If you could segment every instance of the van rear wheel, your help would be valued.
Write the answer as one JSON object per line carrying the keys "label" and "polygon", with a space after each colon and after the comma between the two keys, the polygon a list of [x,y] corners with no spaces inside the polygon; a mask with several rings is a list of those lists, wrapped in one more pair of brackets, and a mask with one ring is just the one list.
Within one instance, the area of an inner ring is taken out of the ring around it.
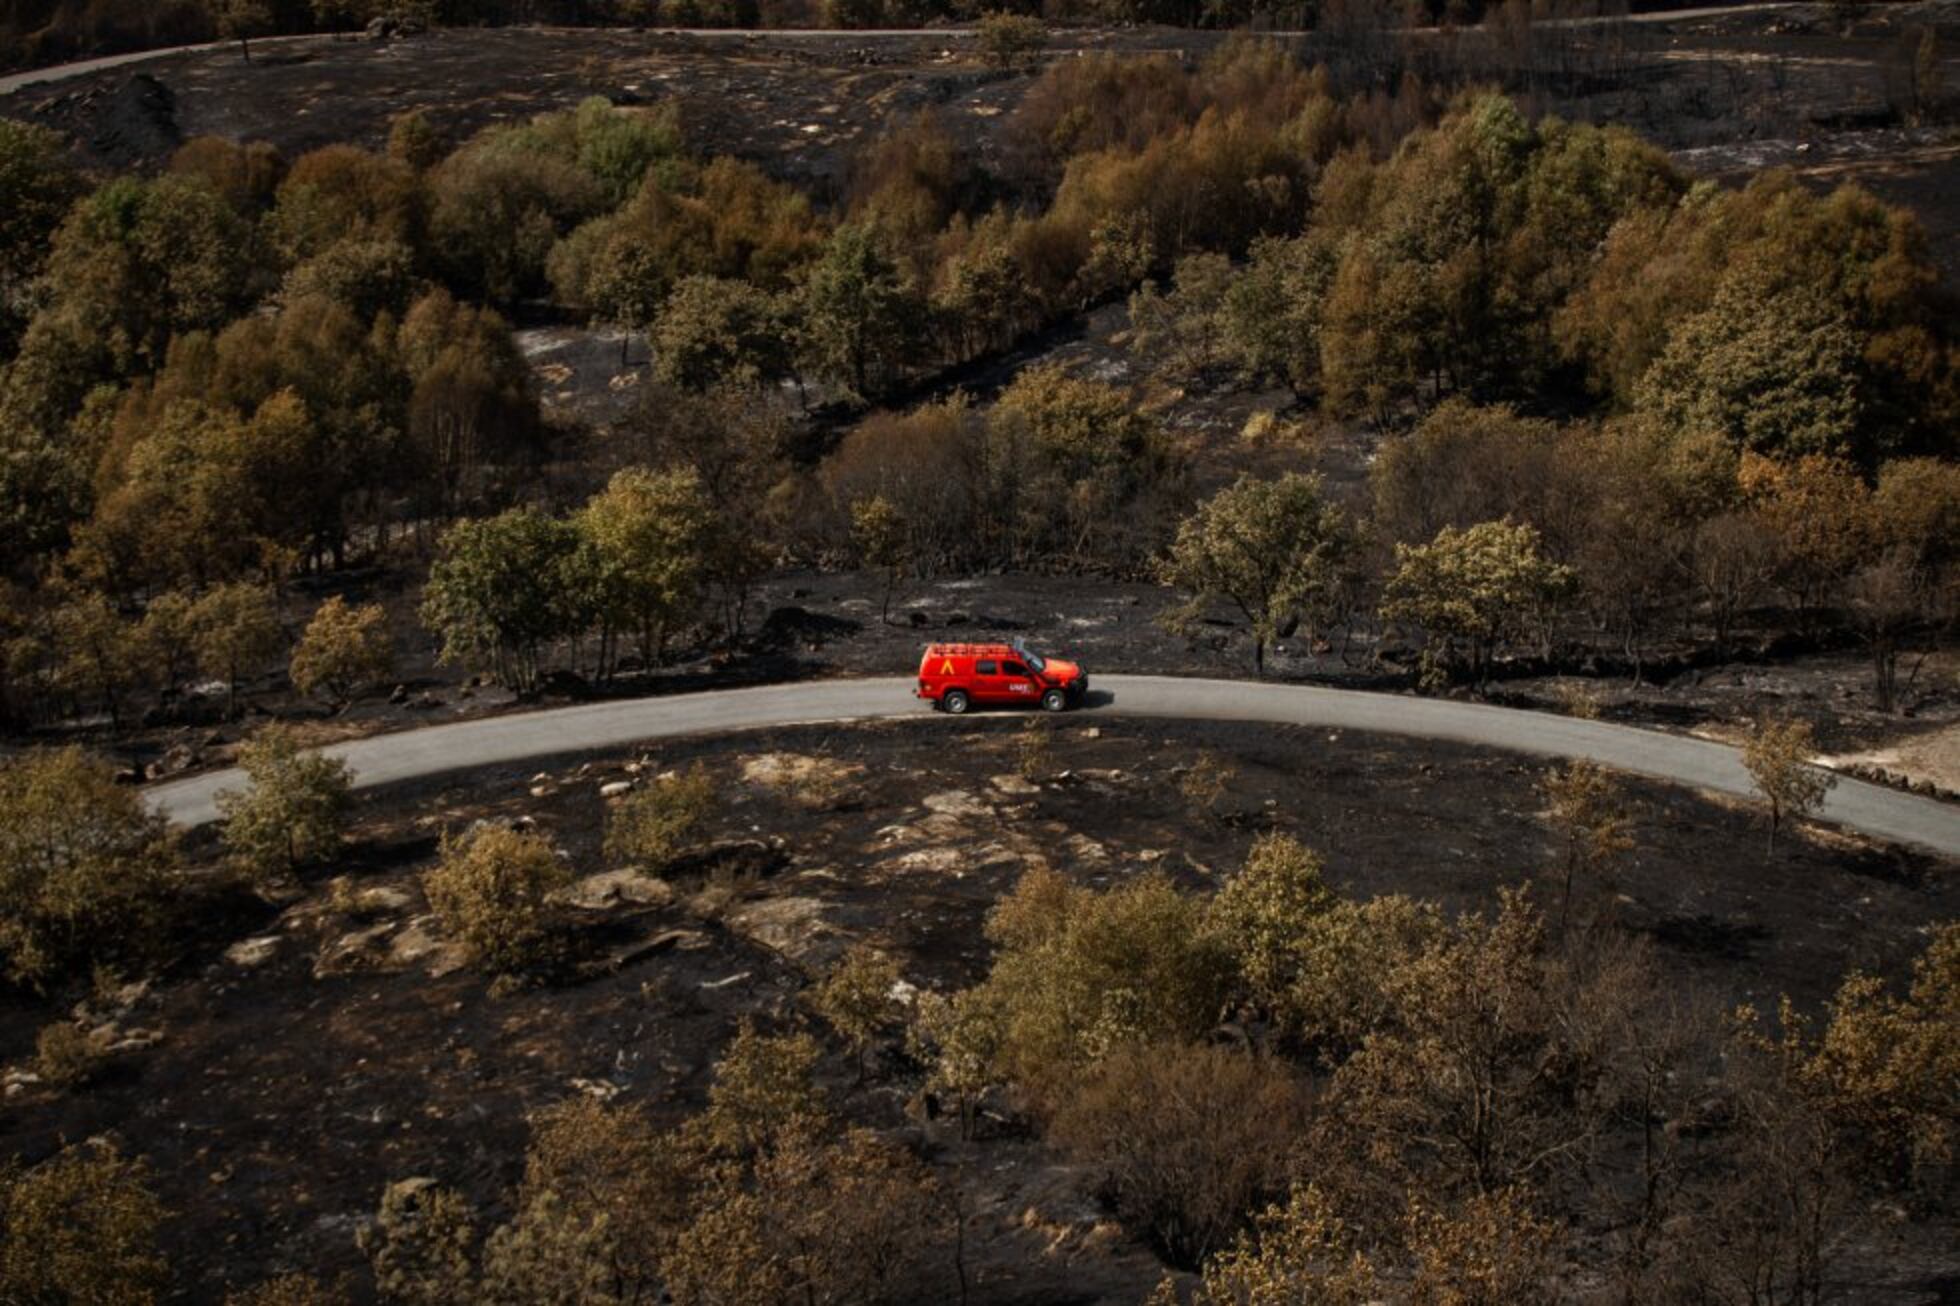
{"label": "van rear wheel", "polygon": [[957,715],[966,713],[970,705],[970,699],[966,691],[955,689],[946,692],[940,699],[940,705],[942,710],[950,714]]}
{"label": "van rear wheel", "polygon": [[1067,703],[1067,696],[1064,690],[1057,688],[1049,688],[1042,694],[1041,705],[1044,710],[1053,713],[1065,710]]}

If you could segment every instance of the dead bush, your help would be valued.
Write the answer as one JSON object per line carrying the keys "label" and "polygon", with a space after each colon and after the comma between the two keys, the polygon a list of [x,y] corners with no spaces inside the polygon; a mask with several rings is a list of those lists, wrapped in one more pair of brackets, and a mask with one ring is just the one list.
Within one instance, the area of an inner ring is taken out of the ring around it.
{"label": "dead bush", "polygon": [[806,1140],[775,1150],[758,1160],[751,1183],[734,1170],[723,1170],[705,1195],[700,1214],[680,1238],[670,1265],[674,1300],[689,1306],[771,1306],[784,1301],[825,1304],[940,1299],[937,1294],[920,1292],[919,1269],[946,1228],[937,1188],[929,1172],[912,1155],[865,1130],[855,1130],[834,1141]]}
{"label": "dead bush", "polygon": [[57,1088],[67,1090],[84,1086],[101,1073],[108,1059],[108,1053],[98,1033],[82,1021],[61,1021],[44,1026],[37,1036],[34,1069],[43,1081]]}
{"label": "dead bush", "polygon": [[1196,816],[1208,822],[1217,818],[1219,807],[1237,773],[1235,768],[1213,750],[1203,750],[1178,781],[1179,792]]}
{"label": "dead bush", "polygon": [[1039,782],[1048,776],[1053,766],[1053,729],[1043,717],[1031,717],[1024,724],[1017,737],[1015,747],[1017,770],[1022,778],[1031,782]]}
{"label": "dead bush", "polygon": [[1136,1045],[1111,1054],[1058,1105],[1049,1131],[1053,1141],[1100,1174],[1105,1196],[1126,1226],[1158,1247],[1175,1265],[1196,1267],[1246,1227],[1253,1214],[1285,1192],[1290,1149],[1302,1117],[1302,1099],[1282,1064],[1213,1045]]}
{"label": "dead bush", "polygon": [[247,1290],[230,1294],[225,1299],[226,1306],[349,1306],[354,1299],[343,1281],[324,1283],[310,1275],[295,1273],[279,1276],[262,1282]]}

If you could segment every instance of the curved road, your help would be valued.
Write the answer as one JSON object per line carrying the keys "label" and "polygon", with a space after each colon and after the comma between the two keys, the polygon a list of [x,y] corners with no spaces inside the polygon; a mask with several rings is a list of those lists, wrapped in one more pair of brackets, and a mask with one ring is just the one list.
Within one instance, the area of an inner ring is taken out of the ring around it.
{"label": "curved road", "polygon": [[[1744,798],[1753,790],[1736,750],[1704,740],[1555,715],[1452,701],[1298,686],[1147,676],[1100,676],[1088,713],[1302,725],[1413,736],[1563,758],[1587,758],[1619,770]],[[911,696],[915,680],[897,678],[810,682],[589,704],[432,726],[341,743],[323,750],[348,762],[357,787],[365,788],[466,769],[560,755],[623,748],[651,740],[780,726],[894,718],[930,719],[931,707]],[[1822,818],[1872,836],[1960,857],[1960,807],[1842,777],[1824,803]],[[225,770],[157,784],[146,791],[153,805],[176,822],[194,826],[216,818],[215,793],[243,784],[239,771]]]}

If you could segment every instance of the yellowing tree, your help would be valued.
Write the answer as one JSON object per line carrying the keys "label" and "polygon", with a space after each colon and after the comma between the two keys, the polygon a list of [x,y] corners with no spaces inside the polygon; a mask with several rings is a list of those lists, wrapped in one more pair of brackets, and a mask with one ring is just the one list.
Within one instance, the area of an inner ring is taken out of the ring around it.
{"label": "yellowing tree", "polygon": [[1757,722],[1743,747],[1743,762],[1769,809],[1768,849],[1773,853],[1775,835],[1785,819],[1800,819],[1818,808],[1837,779],[1810,763],[1816,747],[1812,725],[1796,718],[1777,719],[1766,717]]}
{"label": "yellowing tree", "polygon": [[287,637],[277,618],[271,589],[242,582],[213,587],[197,600],[189,614],[200,671],[226,681],[228,707],[235,709],[238,684],[243,677],[258,670],[276,656]]}
{"label": "yellowing tree", "polygon": [[328,598],[315,613],[294,651],[289,670],[295,687],[307,694],[325,692],[336,707],[344,707],[362,685],[384,679],[393,667],[393,650],[385,611],[379,603],[351,607],[338,595]]}
{"label": "yellowing tree", "polygon": [[1544,819],[1562,845],[1561,929],[1565,924],[1575,878],[1595,876],[1617,855],[1633,846],[1624,795],[1605,768],[1582,758],[1551,774],[1542,782],[1541,791],[1547,805]]}

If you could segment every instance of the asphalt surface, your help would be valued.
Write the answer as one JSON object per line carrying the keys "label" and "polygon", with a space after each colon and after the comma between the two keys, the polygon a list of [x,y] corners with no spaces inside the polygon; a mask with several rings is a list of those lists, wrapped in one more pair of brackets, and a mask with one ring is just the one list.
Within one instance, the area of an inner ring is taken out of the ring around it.
{"label": "asphalt surface", "polygon": [[[1587,758],[1611,768],[1722,794],[1750,799],[1754,789],[1736,750],[1709,741],[1556,715],[1445,700],[1260,683],[1148,676],[1098,676],[1084,713],[1302,725],[1427,738],[1560,758]],[[932,707],[912,697],[913,679],[895,678],[811,682],[600,703],[472,720],[347,741],[322,750],[349,763],[358,789],[457,771],[563,755],[613,750],[661,739],[772,727],[907,717],[930,729]],[[1842,777],[1821,807],[1820,818],[1873,837],[1960,857],[1960,807]],[[163,782],[145,790],[154,807],[179,824],[196,825],[216,819],[216,793],[243,786],[242,774],[234,769]]]}

